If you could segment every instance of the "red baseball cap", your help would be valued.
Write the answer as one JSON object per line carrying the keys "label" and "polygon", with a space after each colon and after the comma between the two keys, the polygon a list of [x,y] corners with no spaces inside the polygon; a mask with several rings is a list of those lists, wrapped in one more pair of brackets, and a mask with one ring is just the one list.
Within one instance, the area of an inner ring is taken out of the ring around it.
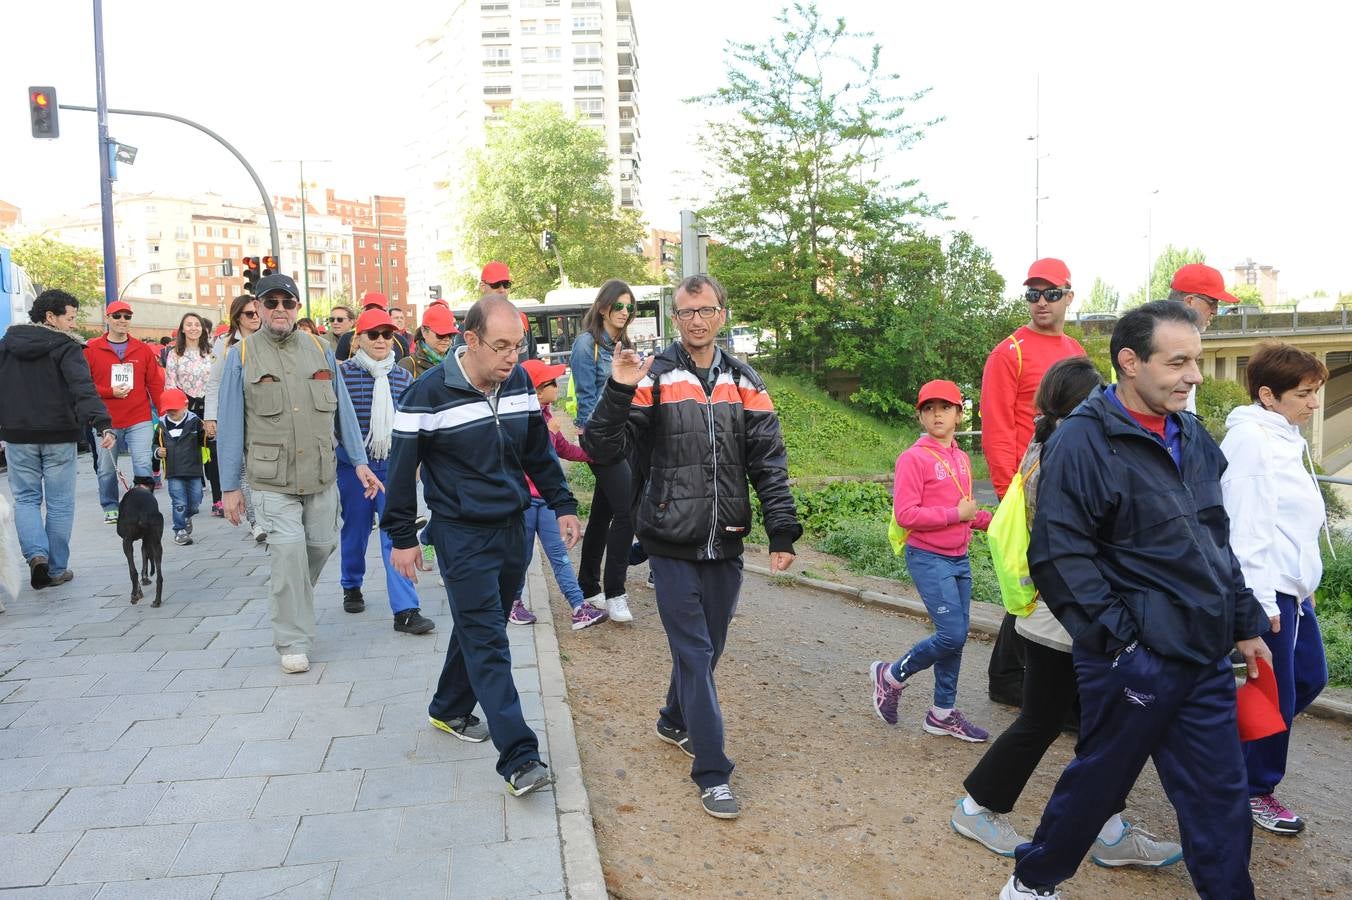
{"label": "red baseball cap", "polygon": [[429,309],[436,308],[450,309],[448,301],[440,298],[433,301],[429,304]]}
{"label": "red baseball cap", "polygon": [[491,261],[483,267],[481,275],[481,282],[490,285],[497,282],[504,281],[511,282],[511,277],[510,272],[506,264],[498,261]]}
{"label": "red baseball cap", "polygon": [[446,304],[433,304],[423,313],[422,326],[430,329],[435,334],[442,335],[459,333],[454,316]]}
{"label": "red baseball cap", "polygon": [[1188,294],[1199,294],[1220,302],[1239,303],[1239,299],[1225,290],[1224,278],[1219,270],[1200,263],[1183,265],[1175,274],[1170,285],[1171,289]]}
{"label": "red baseball cap", "polygon": [[1048,282],[1057,287],[1068,287],[1071,283],[1070,271],[1067,265],[1059,259],[1053,258],[1044,258],[1036,261],[1030,266],[1024,285],[1028,285],[1032,280],[1042,280]]}
{"label": "red baseball cap", "polygon": [[374,291],[368,291],[363,295],[362,302],[363,308],[374,308],[388,309],[388,300],[385,294]]}
{"label": "red baseball cap", "polygon": [[133,312],[132,308],[128,303],[119,300],[107,305],[105,309],[105,317],[110,316],[115,313],[119,313],[124,312],[129,313]]}
{"label": "red baseball cap", "polygon": [[185,393],[179,389],[166,389],[160,396],[158,404],[158,409],[162,411],[177,409],[185,409],[188,405],[188,399]]}
{"label": "red baseball cap", "polygon": [[1265,660],[1258,659],[1259,677],[1255,680],[1249,679],[1237,689],[1237,716],[1239,735],[1242,742],[1254,741],[1286,730],[1286,725],[1281,715],[1278,699],[1278,690],[1273,670]]}
{"label": "red baseball cap", "polygon": [[212,335],[218,337],[228,333],[229,329],[228,323],[222,323],[216,327]]}
{"label": "red baseball cap", "polygon": [[355,331],[359,334],[386,327],[396,330],[391,318],[385,310],[380,308],[368,308],[357,319]]}
{"label": "red baseball cap", "polygon": [[550,382],[557,381],[558,377],[566,371],[568,367],[562,364],[550,365],[538,359],[529,359],[521,364],[530,377],[537,390],[543,384]]}
{"label": "red baseball cap", "polygon": [[955,383],[945,380],[933,380],[923,385],[919,393],[916,408],[921,408],[927,402],[931,400],[943,400],[958,406],[962,406],[963,400],[961,391]]}

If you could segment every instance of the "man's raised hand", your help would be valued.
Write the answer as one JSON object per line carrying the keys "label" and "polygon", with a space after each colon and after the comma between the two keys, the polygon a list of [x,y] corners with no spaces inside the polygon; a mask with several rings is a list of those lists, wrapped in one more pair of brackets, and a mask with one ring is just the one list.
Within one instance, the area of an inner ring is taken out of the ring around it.
{"label": "man's raised hand", "polygon": [[655,357],[642,358],[636,350],[626,349],[616,354],[612,360],[611,377],[618,383],[626,385],[635,385],[647,375]]}

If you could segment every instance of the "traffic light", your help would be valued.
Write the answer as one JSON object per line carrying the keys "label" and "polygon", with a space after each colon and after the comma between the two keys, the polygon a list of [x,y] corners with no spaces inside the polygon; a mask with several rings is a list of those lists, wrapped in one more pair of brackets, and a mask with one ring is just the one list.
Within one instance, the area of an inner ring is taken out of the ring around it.
{"label": "traffic light", "polygon": [[442,286],[438,284],[439,285],[430,285],[428,288],[428,294],[430,299],[435,301],[442,299]]}
{"label": "traffic light", "polygon": [[556,236],[551,230],[544,230],[542,234],[540,244],[542,251],[547,252],[553,251],[556,246]]}
{"label": "traffic light", "polygon": [[265,276],[275,274],[279,271],[278,259],[273,256],[264,256],[262,259],[262,274]]}
{"label": "traffic light", "polygon": [[232,278],[234,273],[233,265],[233,261],[229,259],[221,259],[220,272],[222,278]]}
{"label": "traffic light", "polygon": [[244,290],[250,294],[254,293],[256,284],[260,278],[260,261],[259,257],[245,257],[242,261],[242,271],[245,281]]}
{"label": "traffic light", "polygon": [[59,137],[58,107],[55,89],[50,86],[34,86],[28,88],[32,134],[33,138],[54,139]]}

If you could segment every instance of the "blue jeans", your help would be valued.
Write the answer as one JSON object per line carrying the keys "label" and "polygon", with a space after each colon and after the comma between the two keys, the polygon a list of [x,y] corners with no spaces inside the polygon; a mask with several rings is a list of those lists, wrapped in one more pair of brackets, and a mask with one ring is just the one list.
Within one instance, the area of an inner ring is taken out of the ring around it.
{"label": "blue jeans", "polygon": [[132,458],[133,476],[152,476],[152,456],[153,424],[150,420],[124,428],[112,429],[117,437],[117,443],[112,450],[98,449],[98,478],[100,505],[106,511],[117,510],[121,494],[117,474],[117,457],[124,449]]}
{"label": "blue jeans", "polygon": [[[49,573],[54,577],[66,572],[69,559],[69,546],[74,518],[76,474],[76,443],[38,444],[9,443],[6,448],[9,470],[9,479],[15,507],[15,522],[22,552],[26,560],[39,556],[48,559]],[[42,512],[44,500],[46,504],[45,524]]]}
{"label": "blue jeans", "polygon": [[935,633],[916,644],[892,666],[892,674],[901,680],[930,667],[934,670],[934,707],[950,709],[955,706],[961,659],[969,627],[971,586],[970,564],[967,556],[945,556],[908,545],[904,548],[908,571],[935,626]]}
{"label": "blue jeans", "polygon": [[[550,563],[557,585],[572,609],[576,609],[583,603],[584,597],[559,530],[556,513],[546,505],[544,499],[532,498],[531,506],[525,511],[526,547],[526,562],[528,567],[533,554],[535,537],[538,536],[543,550]],[[516,599],[520,600],[526,584],[523,577],[521,588],[516,592]]]}
{"label": "blue jeans", "polygon": [[1298,603],[1294,596],[1276,593],[1281,626],[1277,634],[1267,633],[1262,636],[1272,653],[1281,716],[1288,729],[1263,739],[1243,744],[1250,798],[1272,793],[1285,775],[1292,720],[1322,692],[1328,681],[1327,663],[1320,629],[1310,597]]}
{"label": "blue jeans", "polygon": [[168,491],[172,502],[172,529],[177,532],[186,528],[190,519],[198,513],[203,494],[203,484],[200,478],[175,478],[167,478]]}
{"label": "blue jeans", "polygon": [[[365,490],[350,463],[338,462],[337,467],[337,481],[342,514],[340,537],[340,583],[343,588],[361,588],[367,568],[365,554],[372,531],[371,524],[374,517],[383,515],[387,496],[382,490],[372,500],[365,497]],[[420,606],[416,591],[410,580],[396,571],[391,562],[392,540],[387,532],[380,530],[379,535],[388,599],[392,612],[396,614]],[[370,462],[372,473],[383,482],[388,475],[387,460]]]}

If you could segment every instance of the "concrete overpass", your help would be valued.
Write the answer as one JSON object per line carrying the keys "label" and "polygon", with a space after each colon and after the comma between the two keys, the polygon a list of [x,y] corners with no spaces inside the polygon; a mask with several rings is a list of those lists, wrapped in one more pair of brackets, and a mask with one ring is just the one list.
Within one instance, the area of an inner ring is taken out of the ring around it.
{"label": "concrete overpass", "polygon": [[1336,472],[1352,463],[1352,317],[1346,309],[1318,312],[1288,310],[1253,313],[1245,311],[1215,317],[1203,338],[1203,373],[1205,377],[1229,380],[1244,385],[1247,361],[1257,344],[1264,340],[1280,340],[1303,348],[1323,360],[1330,370],[1330,379],[1321,391],[1321,409],[1305,432],[1312,455],[1328,472]]}

